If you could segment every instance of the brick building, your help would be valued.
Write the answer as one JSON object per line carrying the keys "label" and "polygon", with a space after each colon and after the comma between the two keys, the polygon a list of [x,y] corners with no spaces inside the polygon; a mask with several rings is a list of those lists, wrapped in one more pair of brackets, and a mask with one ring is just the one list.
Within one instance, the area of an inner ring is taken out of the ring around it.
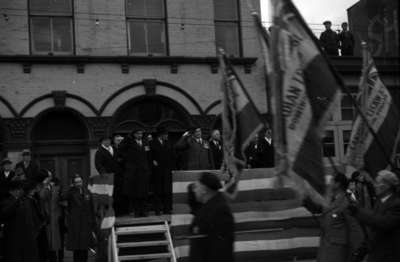
{"label": "brick building", "polygon": [[[75,172],[87,176],[95,171],[91,160],[98,144],[99,137],[117,132],[125,133],[137,125],[151,132],[159,125],[169,127],[173,141],[191,125],[199,125],[207,129],[219,125],[218,116],[221,110],[219,88],[221,79],[216,56],[216,46],[223,46],[232,56],[231,60],[255,103],[263,114],[267,109],[263,63],[256,33],[246,0],[95,0],[61,0],[57,1],[41,0],[2,0],[0,4],[1,15],[0,20],[0,150],[2,155],[8,155],[14,162],[18,160],[21,149],[30,148],[41,165],[55,171],[64,181]],[[344,147],[348,138],[354,111],[345,96],[340,109],[334,114],[325,139],[324,153],[339,162],[344,160]],[[361,60],[357,58],[338,58],[332,60],[351,90],[356,91],[361,69]],[[392,90],[399,87],[398,70],[398,59],[376,61],[384,79]],[[254,0],[253,5],[259,9],[259,1]]]}

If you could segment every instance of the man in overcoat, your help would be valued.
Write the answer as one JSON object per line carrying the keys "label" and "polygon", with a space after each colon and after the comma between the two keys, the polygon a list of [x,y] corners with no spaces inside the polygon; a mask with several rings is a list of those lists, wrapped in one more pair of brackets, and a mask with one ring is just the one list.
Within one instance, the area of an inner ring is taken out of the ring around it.
{"label": "man in overcoat", "polygon": [[4,230],[4,262],[41,262],[41,254],[44,250],[40,250],[41,245],[40,234],[44,226],[45,221],[40,211],[39,205],[34,197],[36,185],[36,183],[32,181],[26,182],[16,181],[12,181],[9,186],[9,197],[5,199],[1,206],[0,216],[2,221],[5,223]]}
{"label": "man in overcoat", "polygon": [[134,129],[122,142],[120,146],[120,152],[124,160],[123,183],[123,192],[129,202],[129,208],[131,212],[134,211],[135,216],[141,217],[142,216],[146,216],[147,210],[146,212],[150,179],[151,171],[149,166],[150,148],[148,144],[143,139],[143,129]]}
{"label": "man in overcoat", "polygon": [[8,193],[8,184],[14,179],[15,175],[14,171],[12,169],[12,163],[10,159],[6,158],[2,160],[0,170],[0,201],[6,197]]}
{"label": "man in overcoat", "polygon": [[175,161],[174,152],[172,147],[168,140],[168,131],[162,127],[157,128],[156,137],[150,143],[151,154],[152,162],[152,181],[154,193],[155,206],[156,214],[160,214],[160,210],[164,213],[170,213],[172,208],[172,175],[171,171],[174,169],[174,165]]}
{"label": "man in overcoat", "polygon": [[22,161],[18,162],[15,167],[15,169],[22,169],[26,179],[32,180],[36,179],[35,176],[35,175],[39,173],[39,167],[32,158],[31,153],[29,150],[26,149],[22,151]]}
{"label": "man in overcoat", "polygon": [[185,132],[175,146],[177,150],[181,150],[185,152],[186,159],[186,163],[184,169],[189,170],[206,170],[213,169],[214,165],[213,160],[208,142],[202,139],[202,131],[200,127],[190,130],[192,131]]}
{"label": "man in overcoat", "polygon": [[199,209],[195,212],[195,216],[191,225],[191,230],[193,235],[199,235],[191,240],[190,247],[190,262],[231,262],[234,260],[233,255],[234,233],[234,219],[230,208],[224,195],[218,191],[221,187],[221,182],[217,176],[208,172],[203,172],[200,176],[199,180],[195,183],[193,188],[197,201],[202,203]]}
{"label": "man in overcoat", "polygon": [[67,200],[68,204],[67,213],[67,240],[66,249],[73,251],[74,262],[87,262],[88,258],[88,249],[94,245],[94,237],[93,233],[95,229],[95,219],[94,215],[92,197],[89,191],[83,187],[83,179],[78,175],[74,178],[70,189],[62,197],[63,200]]}
{"label": "man in overcoat", "polygon": [[377,199],[373,209],[364,208],[357,202],[353,202],[350,209],[357,219],[362,223],[368,227],[368,262],[379,262],[383,261],[388,262],[395,262],[400,261],[400,200],[396,192],[396,188],[398,189],[399,183],[399,179],[393,172],[386,170],[381,170],[375,180],[375,188]]}

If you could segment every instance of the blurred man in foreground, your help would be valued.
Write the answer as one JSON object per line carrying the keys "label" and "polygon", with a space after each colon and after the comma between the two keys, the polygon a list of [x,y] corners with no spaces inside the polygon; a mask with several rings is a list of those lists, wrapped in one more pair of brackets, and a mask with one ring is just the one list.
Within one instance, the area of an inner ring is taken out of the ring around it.
{"label": "blurred man in foreground", "polygon": [[400,261],[400,200],[396,192],[399,185],[399,179],[395,174],[387,170],[381,170],[375,180],[375,188],[377,199],[373,209],[363,208],[360,205],[357,201],[352,201],[350,209],[355,217],[368,228],[369,243],[368,244],[368,262],[379,262],[383,261],[388,262],[396,262]]}

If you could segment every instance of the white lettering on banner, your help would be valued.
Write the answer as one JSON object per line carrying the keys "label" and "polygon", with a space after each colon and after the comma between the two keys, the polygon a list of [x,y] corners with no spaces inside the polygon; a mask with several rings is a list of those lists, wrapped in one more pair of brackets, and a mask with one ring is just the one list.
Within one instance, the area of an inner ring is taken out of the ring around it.
{"label": "white lettering on banner", "polygon": [[286,49],[284,61],[291,61],[286,66],[283,81],[283,103],[282,107],[283,117],[285,118],[287,147],[289,161],[289,165],[292,166],[296,158],[305,136],[307,132],[312,118],[311,111],[311,106],[306,91],[303,72],[304,68],[303,68],[300,60],[302,55],[301,55],[300,50],[303,40],[286,31],[282,30],[283,31],[281,39],[288,38],[285,42],[290,44],[289,48]]}
{"label": "white lettering on banner", "polygon": [[[366,108],[365,117],[372,129],[373,129],[376,134],[385,120],[390,108],[392,101],[391,95],[379,78],[374,72],[377,70],[373,67],[368,77],[368,86],[371,91],[369,95]],[[364,133],[364,123],[359,115],[355,120],[347,151],[347,163],[356,168],[361,168],[363,165],[363,158],[365,153],[371,145],[374,138],[368,130]],[[358,147],[363,144],[362,150]]]}

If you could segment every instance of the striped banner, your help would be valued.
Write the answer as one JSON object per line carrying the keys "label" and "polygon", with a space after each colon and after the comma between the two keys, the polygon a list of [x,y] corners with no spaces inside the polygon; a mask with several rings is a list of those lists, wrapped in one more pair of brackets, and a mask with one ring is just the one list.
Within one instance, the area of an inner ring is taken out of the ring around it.
{"label": "striped banner", "polygon": [[114,185],[113,187],[114,179],[114,174],[104,174],[91,177],[89,182],[88,189],[92,194],[94,209],[96,213],[96,216],[100,219],[99,224],[100,229],[109,229],[113,227],[115,222],[115,216],[112,203],[113,203],[113,196],[112,198],[113,193]]}
{"label": "striped banner", "polygon": [[[300,201],[294,191],[286,186],[280,188],[276,186],[281,182],[274,174],[274,169],[244,169],[238,184],[238,193],[236,198],[231,201],[231,208],[234,214],[235,224],[235,261],[264,261],[268,255],[268,261],[290,260],[294,258],[315,258],[319,240],[319,230],[317,221],[306,209],[302,207]],[[189,184],[197,180],[201,171],[173,171],[173,213],[171,221],[172,234],[176,253],[181,262],[187,260],[189,253],[189,241],[190,232],[189,228],[193,217],[190,213],[187,198],[187,188]],[[211,171],[219,174],[219,171]]]}
{"label": "striped banner", "polygon": [[276,79],[276,84],[281,92],[281,106],[283,121],[283,130],[289,167],[292,178],[298,180],[298,190],[305,192],[315,199],[324,202],[322,197],[325,193],[325,185],[324,170],[322,158],[322,136],[327,121],[338,104],[341,94],[342,82],[324,55],[315,37],[296,8],[290,0],[272,0],[274,18],[271,51]]}
{"label": "striped banner", "polygon": [[370,131],[366,130],[364,122],[360,115],[357,116],[354,123],[347,151],[347,163],[357,169],[365,168],[374,178],[377,174],[377,172],[388,167],[392,151],[396,152],[397,143],[396,138],[399,132],[400,124],[399,113],[390,93],[380,78],[376,67],[372,58],[368,57],[368,67],[363,69],[363,73],[361,79],[362,89],[366,89],[367,98],[365,108],[363,113],[372,130],[377,134],[375,138]]}

